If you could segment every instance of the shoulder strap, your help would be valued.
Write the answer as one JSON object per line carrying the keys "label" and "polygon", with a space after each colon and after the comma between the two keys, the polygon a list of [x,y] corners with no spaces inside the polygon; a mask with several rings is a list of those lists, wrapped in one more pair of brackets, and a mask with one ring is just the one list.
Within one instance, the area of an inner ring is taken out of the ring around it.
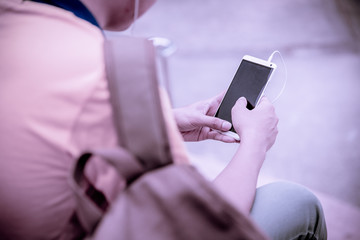
{"label": "shoulder strap", "polygon": [[89,159],[95,154],[115,167],[120,174],[130,183],[144,172],[172,163],[171,153],[160,101],[158,85],[156,78],[155,51],[151,42],[145,39],[122,36],[115,39],[106,39],[105,44],[105,56],[106,70],[116,131],[120,148],[111,150],[93,151],[85,153],[78,159],[72,173],[72,186],[77,196],[78,205],[76,215],[83,228],[89,233],[93,231],[108,206],[105,196],[91,185],[84,174],[84,168]]}
{"label": "shoulder strap", "polygon": [[171,163],[172,159],[170,151],[170,147],[165,126],[165,121],[162,112],[156,73],[155,49],[152,43],[148,39],[125,36],[110,38],[105,40],[105,57],[106,69],[111,101],[118,139],[120,145],[131,152],[142,164],[146,171]]}

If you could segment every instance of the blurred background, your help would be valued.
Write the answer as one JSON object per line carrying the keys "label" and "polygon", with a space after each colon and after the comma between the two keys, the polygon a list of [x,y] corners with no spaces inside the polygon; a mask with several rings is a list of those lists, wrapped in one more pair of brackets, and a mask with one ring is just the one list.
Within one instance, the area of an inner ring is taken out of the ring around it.
{"label": "blurred background", "polygon": [[[313,190],[323,203],[329,230],[329,239],[360,239],[360,108],[359,104],[360,78],[360,47],[359,2],[355,0],[278,0],[274,1],[216,0],[159,0],[152,9],[138,21],[133,30],[135,35],[150,37],[163,37],[171,40],[170,48],[177,51],[167,58],[170,81],[170,89],[174,107],[179,107],[212,97],[225,90],[229,85],[242,57],[246,54],[265,59],[275,50],[279,50],[284,58],[285,66],[277,54],[273,60],[279,66],[270,85],[272,99],[285,83],[285,67],[288,72],[286,88],[281,96],[274,104],[280,120],[277,142],[268,154],[259,179],[259,185],[281,179],[288,180],[302,184]],[[222,170],[235,152],[237,145],[210,141],[186,144],[193,161],[205,175],[211,179]]]}

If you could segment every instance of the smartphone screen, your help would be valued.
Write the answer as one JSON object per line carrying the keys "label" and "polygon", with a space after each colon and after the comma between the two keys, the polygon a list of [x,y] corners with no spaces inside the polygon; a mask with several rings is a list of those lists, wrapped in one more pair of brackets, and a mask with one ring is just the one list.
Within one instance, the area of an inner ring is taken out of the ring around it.
{"label": "smartphone screen", "polygon": [[[247,108],[251,110],[255,107],[262,93],[273,70],[273,68],[256,63],[243,59],[223,99],[215,116],[216,117],[226,120],[232,123],[231,114],[231,110],[232,108],[240,97],[245,97],[247,100]],[[232,126],[231,131],[236,132]]]}

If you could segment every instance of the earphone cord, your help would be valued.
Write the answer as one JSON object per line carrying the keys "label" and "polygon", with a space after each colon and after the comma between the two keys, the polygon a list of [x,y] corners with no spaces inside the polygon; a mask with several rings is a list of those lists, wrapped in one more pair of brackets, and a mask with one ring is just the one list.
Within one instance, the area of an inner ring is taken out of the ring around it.
{"label": "earphone cord", "polygon": [[139,0],[135,0],[134,3],[134,16],[133,23],[130,30],[130,35],[134,35],[134,32],[136,21],[138,17],[139,11]]}
{"label": "earphone cord", "polygon": [[279,93],[272,102],[273,103],[275,103],[280,97],[283,93],[285,89],[287,82],[288,79],[288,75],[286,65],[284,60],[280,52],[281,51],[275,50],[270,56],[268,59],[268,62],[271,62],[275,54],[278,53],[281,59],[282,63],[284,67],[285,75],[285,80],[283,85]]}

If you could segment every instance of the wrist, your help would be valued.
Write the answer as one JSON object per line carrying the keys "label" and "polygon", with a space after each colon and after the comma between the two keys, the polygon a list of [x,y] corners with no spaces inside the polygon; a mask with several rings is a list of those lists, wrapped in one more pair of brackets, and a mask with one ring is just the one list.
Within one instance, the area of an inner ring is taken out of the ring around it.
{"label": "wrist", "polygon": [[181,131],[181,126],[183,125],[184,119],[183,120],[184,113],[183,113],[181,108],[175,108],[177,109],[172,109],[173,116],[175,120],[175,122],[179,130]]}
{"label": "wrist", "polygon": [[[255,134],[250,134],[248,135],[241,135],[240,138],[240,142],[238,150],[239,152],[243,152],[243,154],[247,156],[247,159],[257,159],[256,162],[259,162],[261,167],[263,160],[264,162],[267,150],[267,147],[266,143],[261,136],[259,136]],[[249,160],[253,162],[255,161],[251,160]]]}
{"label": "wrist", "polygon": [[258,131],[248,131],[246,132],[245,132],[240,135],[239,134],[240,139],[240,143],[254,146],[258,148],[264,148],[266,152],[266,142],[263,135],[261,133],[260,135]]}

